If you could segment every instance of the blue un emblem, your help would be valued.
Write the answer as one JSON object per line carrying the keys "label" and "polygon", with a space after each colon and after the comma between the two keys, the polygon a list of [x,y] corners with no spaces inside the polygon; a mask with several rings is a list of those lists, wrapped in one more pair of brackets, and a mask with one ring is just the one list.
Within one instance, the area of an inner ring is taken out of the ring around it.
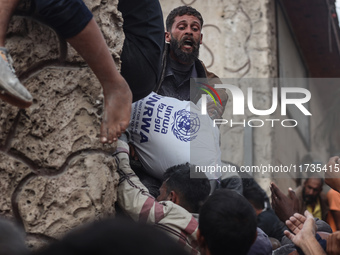
{"label": "blue un emblem", "polygon": [[174,116],[175,120],[173,126],[172,125],[172,130],[177,139],[186,142],[194,140],[197,136],[198,135],[194,135],[199,131],[200,127],[200,120],[198,116],[198,114],[187,111],[185,109],[178,111],[177,111]]}

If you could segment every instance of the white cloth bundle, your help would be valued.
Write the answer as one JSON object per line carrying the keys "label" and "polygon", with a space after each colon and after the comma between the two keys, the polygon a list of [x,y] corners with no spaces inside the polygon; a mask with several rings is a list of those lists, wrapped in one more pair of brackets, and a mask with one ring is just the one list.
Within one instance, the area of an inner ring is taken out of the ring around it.
{"label": "white cloth bundle", "polygon": [[[208,115],[201,115],[200,106],[188,101],[181,101],[177,99],[169,97],[163,97],[153,92],[146,97],[134,103],[133,102],[129,130],[131,134],[131,140],[136,149],[139,159],[149,174],[159,179],[161,179],[165,171],[170,167],[188,162],[198,166],[221,166],[221,152],[219,146],[219,132],[218,127],[213,127],[213,123]],[[205,173],[209,179],[215,179],[221,175],[217,173]]]}

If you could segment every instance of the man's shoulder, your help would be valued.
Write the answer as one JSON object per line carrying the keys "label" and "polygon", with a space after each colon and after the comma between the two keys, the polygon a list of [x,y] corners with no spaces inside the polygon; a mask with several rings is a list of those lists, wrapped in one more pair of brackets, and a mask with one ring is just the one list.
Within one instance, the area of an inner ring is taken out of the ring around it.
{"label": "man's shoulder", "polygon": [[195,64],[199,77],[202,77],[204,74],[204,78],[219,78],[216,74],[208,70],[203,61],[199,59],[198,58],[195,62]]}
{"label": "man's shoulder", "polygon": [[191,219],[193,216],[193,214],[192,214],[181,206],[176,204],[171,201],[162,201],[158,203],[160,204],[167,208],[165,212],[164,218],[168,217],[171,218],[176,218],[187,219],[191,220]]}
{"label": "man's shoulder", "polygon": [[188,228],[189,226],[192,231],[196,231],[197,228],[198,230],[198,221],[194,214],[191,213],[182,207],[170,201],[163,201],[159,203],[166,207],[166,209],[164,212],[164,217],[157,223],[159,224],[166,225],[179,230],[183,230]]}
{"label": "man's shoulder", "polygon": [[276,213],[275,215],[274,211],[271,210],[273,209],[270,209],[266,210],[260,213],[257,217],[257,218],[264,219],[270,221],[275,221],[277,218]]}
{"label": "man's shoulder", "polygon": [[188,211],[182,207],[170,201],[163,201],[159,202],[168,209],[164,211],[164,217],[160,221],[156,223],[158,226],[169,232],[173,235],[180,239],[185,239],[189,238],[189,240],[196,240],[196,233],[198,229],[198,221],[194,214],[192,214]]}
{"label": "man's shoulder", "polygon": [[340,193],[333,189],[330,189],[327,193],[326,195],[328,199],[329,198],[340,199]]}

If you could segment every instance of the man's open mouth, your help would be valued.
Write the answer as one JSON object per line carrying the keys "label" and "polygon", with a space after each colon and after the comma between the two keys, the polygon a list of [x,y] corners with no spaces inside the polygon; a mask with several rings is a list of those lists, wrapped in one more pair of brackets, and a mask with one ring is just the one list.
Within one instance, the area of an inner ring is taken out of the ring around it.
{"label": "man's open mouth", "polygon": [[189,39],[185,39],[184,41],[183,39],[182,45],[183,49],[192,50],[193,46],[194,48],[194,44],[193,40]]}
{"label": "man's open mouth", "polygon": [[189,46],[192,47],[193,46],[193,42],[190,40],[185,40],[184,43],[185,46]]}

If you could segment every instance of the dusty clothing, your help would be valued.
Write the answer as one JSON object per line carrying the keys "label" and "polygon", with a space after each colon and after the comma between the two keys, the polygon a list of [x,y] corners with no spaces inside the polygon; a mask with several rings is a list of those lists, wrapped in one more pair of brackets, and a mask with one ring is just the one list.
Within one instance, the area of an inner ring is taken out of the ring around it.
{"label": "dusty clothing", "polygon": [[[326,195],[322,191],[318,198],[318,200],[320,204],[322,219],[322,220],[326,221],[328,212],[329,210],[328,203]],[[304,211],[307,210],[307,206],[305,202],[303,200],[303,196],[302,192],[303,190],[303,186],[299,186],[295,191],[297,198],[298,196],[299,202],[299,213],[303,215],[304,215]],[[314,212],[311,212],[313,215],[315,217],[313,213]]]}
{"label": "dusty clothing", "polygon": [[118,163],[118,172],[120,176],[120,179],[118,187],[118,197],[117,201],[122,210],[128,214],[134,221],[146,222],[154,224],[159,228],[163,230],[171,236],[191,254],[199,254],[196,236],[198,228],[198,223],[194,216],[186,210],[180,206],[175,204],[170,201],[158,202],[149,193],[146,187],[143,185],[130,167],[129,162],[128,154],[124,153],[120,153],[117,155]]}

